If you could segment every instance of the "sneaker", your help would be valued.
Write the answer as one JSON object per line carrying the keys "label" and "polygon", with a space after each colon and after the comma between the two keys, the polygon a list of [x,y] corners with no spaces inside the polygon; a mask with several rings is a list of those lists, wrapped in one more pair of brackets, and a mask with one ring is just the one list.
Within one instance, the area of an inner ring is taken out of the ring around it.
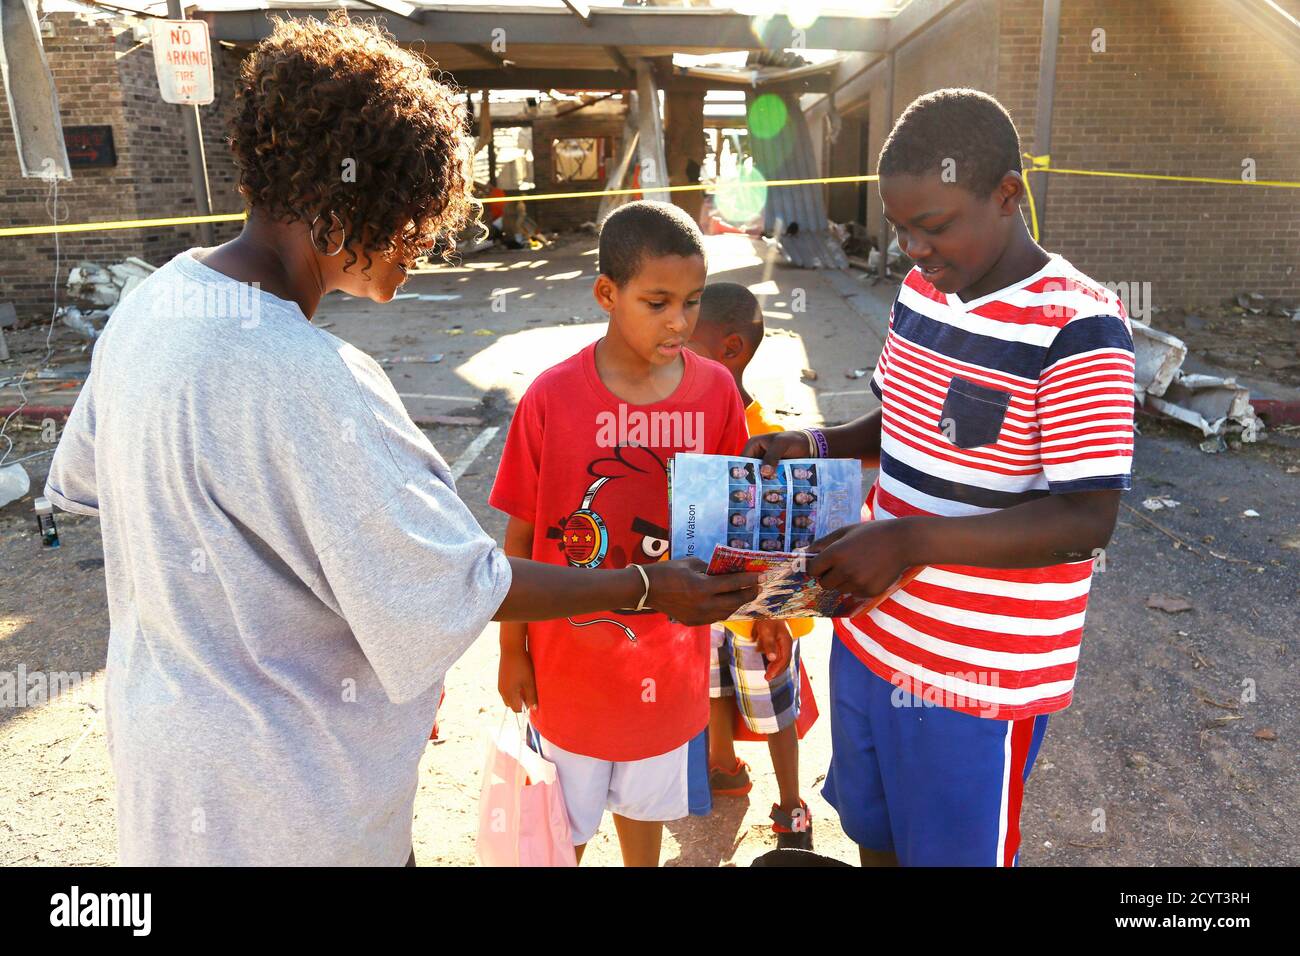
{"label": "sneaker", "polygon": [[777,836],[778,849],[795,849],[813,851],[812,826],[812,819],[806,804],[801,799],[802,814],[787,814],[777,804],[773,804],[770,818],[773,822],[773,830]]}
{"label": "sneaker", "polygon": [[717,767],[710,766],[709,779],[710,788],[713,794],[721,796],[744,796],[752,790],[748,764],[737,758],[734,768],[730,771]]}

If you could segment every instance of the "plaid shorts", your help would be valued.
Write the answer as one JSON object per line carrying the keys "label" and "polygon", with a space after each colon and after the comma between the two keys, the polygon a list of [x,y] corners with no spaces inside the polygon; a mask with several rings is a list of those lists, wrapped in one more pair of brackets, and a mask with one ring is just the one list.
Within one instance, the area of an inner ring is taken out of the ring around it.
{"label": "plaid shorts", "polygon": [[737,707],[747,727],[754,733],[767,735],[775,733],[794,723],[798,717],[799,661],[799,639],[793,640],[790,664],[785,671],[769,684],[764,675],[767,665],[755,639],[738,636],[718,623],[711,626],[711,653],[710,698],[735,696]]}

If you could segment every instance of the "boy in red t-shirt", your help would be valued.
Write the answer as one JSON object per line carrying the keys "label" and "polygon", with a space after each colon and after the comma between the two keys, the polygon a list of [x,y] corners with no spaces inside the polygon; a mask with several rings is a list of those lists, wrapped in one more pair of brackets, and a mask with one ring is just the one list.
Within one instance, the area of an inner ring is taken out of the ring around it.
{"label": "boy in red t-shirt", "polygon": [[[676,206],[636,201],[613,212],[602,225],[594,297],[610,318],[604,338],[541,374],[522,397],[514,416],[489,503],[508,514],[506,554],[599,571],[666,559],[670,540],[666,465],[679,452],[733,454],[743,447],[747,435],[741,398],[727,369],[684,349],[694,329],[707,272],[702,237],[692,219]],[[529,624],[502,622],[499,691],[508,707],[530,709],[531,743],[556,766],[579,859],[607,808],[613,813],[625,866],[657,866],[664,822],[710,811],[706,734],[709,715],[710,629],[685,627],[646,607]],[[777,661],[789,654],[789,641],[763,647]]]}

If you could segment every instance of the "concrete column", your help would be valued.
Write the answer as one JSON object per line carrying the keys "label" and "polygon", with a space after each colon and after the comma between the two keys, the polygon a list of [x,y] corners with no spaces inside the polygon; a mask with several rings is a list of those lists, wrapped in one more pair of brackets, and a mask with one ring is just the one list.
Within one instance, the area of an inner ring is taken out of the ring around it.
{"label": "concrete column", "polygon": [[[665,149],[671,186],[698,183],[702,163],[705,157],[707,144],[704,127],[704,92],[668,92],[665,97],[665,120],[664,127]],[[671,193],[672,201],[698,221],[702,205],[702,193],[697,190]]]}

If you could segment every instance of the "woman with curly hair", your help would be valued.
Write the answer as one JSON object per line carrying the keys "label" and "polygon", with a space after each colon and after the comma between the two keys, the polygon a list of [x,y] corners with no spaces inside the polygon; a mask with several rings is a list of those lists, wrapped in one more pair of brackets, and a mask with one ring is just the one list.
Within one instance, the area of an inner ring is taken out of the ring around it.
{"label": "woman with curly hair", "polygon": [[536,620],[649,604],[690,624],[718,620],[755,595],[755,575],[707,578],[698,563],[670,562],[597,574],[506,557],[461,502],[446,464],[408,415],[376,361],[309,322],[322,296],[333,289],[388,302],[421,252],[461,227],[470,213],[463,115],[420,58],[399,48],[376,27],[336,15],[327,20],[280,20],[244,63],[231,142],[249,215],[241,235],[220,247],[180,253],[126,298],[95,345],[92,372],[70,416],[51,468],[45,494],[63,509],[100,517],[111,626],[106,669],[106,730],[116,778],[119,857],[122,864],[401,864],[412,860],[411,824],[418,769],[444,674],[491,620]]}

